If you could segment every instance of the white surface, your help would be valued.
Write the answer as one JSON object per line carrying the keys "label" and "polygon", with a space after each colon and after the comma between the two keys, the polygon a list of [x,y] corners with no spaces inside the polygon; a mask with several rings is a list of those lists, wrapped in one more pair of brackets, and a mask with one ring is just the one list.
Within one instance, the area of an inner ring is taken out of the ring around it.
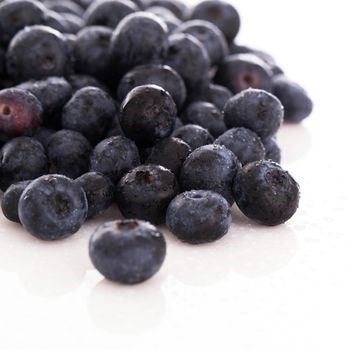
{"label": "white surface", "polygon": [[168,237],[168,254],[165,265],[157,276],[145,284],[134,287],[123,287],[106,282],[91,266],[87,253],[87,242],[93,228],[105,219],[115,219],[115,211],[111,210],[104,218],[86,226],[74,237],[58,243],[43,243],[29,236],[18,226],[0,217],[0,350],[21,349],[202,349],[349,349],[350,239],[348,226],[349,194],[348,156],[349,148],[349,53],[347,49],[349,31],[346,1],[321,2],[309,1],[250,1],[236,0],[243,19],[241,42],[271,51],[291,77],[305,85],[315,101],[315,112],[310,120],[299,126],[284,127],[280,134],[285,166],[300,183],[302,194],[301,206],[296,216],[285,225],[274,228],[259,227],[244,219],[235,208],[233,229],[226,237],[215,244],[199,247],[186,246]]}

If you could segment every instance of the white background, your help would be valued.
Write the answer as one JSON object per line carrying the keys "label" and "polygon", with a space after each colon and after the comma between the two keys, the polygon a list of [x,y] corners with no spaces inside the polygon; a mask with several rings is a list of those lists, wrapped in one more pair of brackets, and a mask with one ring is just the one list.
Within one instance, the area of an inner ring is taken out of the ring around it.
{"label": "white background", "polygon": [[349,183],[349,64],[349,13],[347,1],[272,1],[235,0],[242,17],[242,29],[239,42],[271,51],[290,76],[305,86],[315,101],[315,110],[311,118],[300,126],[284,126],[279,136],[283,151],[283,164],[300,183],[302,193],[301,206],[296,216],[285,225],[275,228],[258,227],[244,218],[234,209],[234,222],[229,234],[216,244],[194,248],[177,242],[168,235],[168,257],[160,273],[147,283],[134,287],[123,287],[106,282],[91,266],[87,253],[87,241],[94,227],[105,220],[117,218],[113,208],[105,217],[86,226],[74,237],[58,243],[46,243],[33,239],[18,226],[0,218],[0,350],[21,349],[225,349],[299,349],[349,349],[350,280]]}

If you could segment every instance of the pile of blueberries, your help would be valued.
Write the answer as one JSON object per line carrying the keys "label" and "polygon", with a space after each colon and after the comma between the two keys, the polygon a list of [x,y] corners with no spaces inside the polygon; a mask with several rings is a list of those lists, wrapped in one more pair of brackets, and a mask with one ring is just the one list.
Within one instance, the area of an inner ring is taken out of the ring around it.
{"label": "pile of blueberries", "polygon": [[312,112],[312,102],[302,87],[287,78],[271,56],[265,52],[237,44],[235,40],[240,27],[240,17],[235,8],[224,0],[206,0],[190,9],[180,0],[0,0],[0,187],[3,192],[2,211],[8,219],[22,224],[29,233],[42,240],[59,240],[76,233],[86,220],[94,218],[116,203],[125,219],[106,223],[97,229],[90,239],[89,252],[94,266],[107,278],[121,283],[132,284],[146,280],[159,270],[165,258],[166,246],[163,234],[154,225],[165,224],[177,238],[191,244],[208,243],[219,239],[227,233],[232,222],[231,209],[234,202],[247,217],[262,225],[279,225],[290,219],[297,210],[299,199],[299,185],[279,164],[281,155],[275,136],[283,121],[300,122]]}

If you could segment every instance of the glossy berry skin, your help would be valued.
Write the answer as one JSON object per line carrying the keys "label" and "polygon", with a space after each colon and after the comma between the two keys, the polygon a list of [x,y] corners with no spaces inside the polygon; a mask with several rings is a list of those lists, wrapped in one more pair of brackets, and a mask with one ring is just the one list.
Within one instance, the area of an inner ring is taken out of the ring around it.
{"label": "glossy berry skin", "polygon": [[71,71],[71,59],[68,46],[63,35],[59,32],[47,26],[32,26],[25,28],[16,34],[12,40],[8,48],[6,61],[7,65],[7,73],[14,81],[23,81],[33,79],[40,79],[51,76],[67,76]]}
{"label": "glossy berry skin", "polygon": [[221,194],[231,206],[234,201],[232,190],[236,175],[241,165],[234,154],[224,146],[218,145],[207,145],[199,148],[192,152],[185,161],[182,168],[180,176],[180,185],[185,190],[210,190]]}
{"label": "glossy berry skin", "polygon": [[244,165],[251,162],[259,160],[263,160],[265,157],[265,149],[263,144],[261,140],[257,134],[250,130],[245,128],[239,127],[241,128],[233,128],[229,130],[215,140],[215,144],[223,145],[235,154],[240,162]]}
{"label": "glossy berry skin", "polygon": [[21,181],[34,179],[47,173],[48,169],[48,160],[44,148],[41,143],[33,138],[23,136],[12,139],[3,146],[0,152],[0,190],[5,191],[12,184]]}
{"label": "glossy berry skin", "polygon": [[198,39],[203,45],[207,51],[210,60],[212,65],[216,65],[222,62],[228,53],[228,46],[224,36],[220,30],[216,26],[211,23],[207,21],[199,20],[193,20],[182,23],[173,33],[186,33],[192,35]]}
{"label": "glossy berry skin", "polygon": [[188,8],[184,2],[177,0],[151,0],[149,1],[148,2],[148,6],[152,7],[157,6],[162,7],[169,10],[170,11],[178,18],[184,21],[187,17]]}
{"label": "glossy berry skin", "polygon": [[310,115],[313,109],[313,103],[305,90],[301,86],[296,83],[291,81],[283,75],[279,75],[273,79],[273,91],[275,95],[279,98],[285,109],[285,121],[295,123],[299,123]]}
{"label": "glossy berry skin", "polygon": [[89,170],[89,166],[90,154],[92,150],[91,144],[89,142],[82,134],[71,130],[60,130],[51,136],[47,148],[47,152],[50,164],[50,172],[56,174],[61,174],[74,179],[85,173]]}
{"label": "glossy berry skin", "polygon": [[187,124],[196,124],[201,126],[209,131],[212,136],[217,137],[224,133],[227,129],[226,125],[225,125],[223,113],[215,106],[208,102],[199,101],[192,103],[187,107],[182,116],[182,120]]}
{"label": "glossy berry skin", "polygon": [[121,177],[126,173],[140,164],[140,159],[137,147],[134,142],[123,136],[115,136],[106,139],[97,144],[92,153],[90,160],[90,170],[104,174],[110,178],[114,184],[117,184]]}
{"label": "glossy berry skin", "polygon": [[104,91],[98,88],[92,87],[86,87],[76,92],[63,109],[62,116],[62,128],[73,130],[81,133],[93,143],[99,142],[103,138],[117,111],[114,100]]}
{"label": "glossy berry skin", "polygon": [[176,176],[179,175],[181,169],[184,161],[191,152],[191,149],[189,145],[179,138],[171,137],[164,139],[154,145],[150,151],[150,153],[145,162],[145,163],[154,164],[160,165],[172,171]]}
{"label": "glossy berry skin", "polygon": [[160,62],[167,50],[168,46],[168,37],[167,39],[168,30],[164,21],[158,17],[150,13],[142,12],[137,13],[126,16],[119,24],[113,33],[110,46],[110,52],[112,64],[119,66],[123,69],[129,69],[137,65]]}
{"label": "glossy berry skin", "polygon": [[117,193],[116,197],[119,208],[124,217],[129,218],[135,217],[152,222],[154,224],[161,224],[165,222],[165,216],[167,208],[170,202],[179,192],[179,187],[175,175],[169,170],[161,166],[155,165],[142,165],[135,168],[125,175],[120,181],[117,187]]}
{"label": "glossy berry skin", "polygon": [[185,142],[191,147],[192,151],[200,147],[206,145],[211,144],[215,141],[213,137],[208,130],[198,125],[190,124],[182,126],[177,129],[172,133],[172,137],[181,139]]}
{"label": "glossy berry skin", "polygon": [[194,190],[182,193],[173,199],[168,208],[166,216],[166,223],[169,229],[177,238],[186,243],[195,244],[209,243],[217,240],[223,237],[228,231],[232,221],[231,209],[226,199],[214,191]]}
{"label": "glossy berry skin", "polygon": [[237,127],[244,127],[252,130],[261,137],[264,138],[274,135],[278,130],[283,122],[284,110],[283,106],[279,100],[273,95],[262,90],[252,89],[248,89],[236,95],[229,100],[225,106],[224,111],[225,124],[230,128]]}
{"label": "glossy berry skin", "polygon": [[91,75],[101,79],[107,79],[109,71],[109,59],[108,61],[110,39],[112,35],[112,29],[101,26],[90,26],[84,28],[78,32],[73,49],[73,54],[75,62],[75,71],[79,73]]}
{"label": "glossy berry skin", "polygon": [[189,34],[178,33],[176,34],[172,34],[169,38],[169,49],[166,57],[164,61],[166,65],[168,65],[175,69],[184,80],[188,90],[194,89],[202,84],[207,84],[209,80],[210,59],[204,46],[193,36]]}
{"label": "glossy berry skin", "polygon": [[92,262],[95,267],[103,276],[112,281],[128,285],[140,283],[152,277],[161,267],[165,258],[166,252],[166,243],[163,234],[155,227],[146,221],[135,220],[123,220],[105,223],[98,228],[91,237],[89,244],[89,254]]}
{"label": "glossy berry skin", "polygon": [[238,206],[245,215],[256,222],[264,225],[273,226],[281,224],[290,219],[295,213],[298,207],[299,201],[299,187],[297,183],[288,172],[284,170],[276,163],[269,161],[260,161],[247,164],[238,174],[234,186],[234,195]]}
{"label": "glossy berry skin", "polygon": [[37,1],[27,0],[19,0],[11,1],[7,0],[0,3],[0,46],[6,47],[14,36],[18,32],[24,28],[24,27],[39,24],[43,24],[46,10],[44,6]]}
{"label": "glossy berry skin", "polygon": [[8,220],[18,223],[20,222],[18,215],[18,206],[19,200],[22,194],[26,188],[31,182],[31,180],[27,180],[29,181],[24,181],[18,182],[12,185],[7,189],[3,195],[1,203],[1,207],[4,215]]}
{"label": "glossy berry skin", "polygon": [[177,72],[169,66],[160,65],[156,65],[145,65],[136,67],[128,72],[121,80],[118,87],[118,100],[123,101],[129,92],[136,87],[142,85],[152,84],[160,86],[170,94],[176,104],[178,109],[181,109],[186,99],[186,88],[183,80]]}
{"label": "glossy berry skin", "polygon": [[223,111],[225,105],[229,99],[233,96],[231,92],[225,87],[220,85],[214,84],[210,84],[210,85],[206,87],[200,92],[199,96],[194,99],[197,101],[205,101],[211,103],[217,107],[220,111]]}
{"label": "glossy berry skin", "polygon": [[126,136],[135,141],[138,146],[146,147],[154,145],[157,141],[170,135],[173,130],[177,112],[176,104],[170,94],[160,87],[156,85],[143,85],[133,89],[127,96],[121,105],[120,124]]}
{"label": "glossy berry skin", "polygon": [[222,31],[226,38],[229,43],[235,38],[239,31],[240,27],[240,18],[237,10],[233,7],[231,3],[227,1],[215,0],[207,0],[201,2],[193,8],[190,13],[189,18],[194,19],[199,19],[208,21],[212,23],[218,27]]}
{"label": "glossy berry skin", "polygon": [[252,54],[240,54],[228,56],[225,60],[219,67],[215,77],[215,82],[226,87],[234,94],[238,93],[249,88],[254,88],[268,91],[272,91],[272,72],[270,68],[263,60]]}
{"label": "glossy berry skin", "polygon": [[70,27],[68,21],[63,17],[65,16],[54,11],[47,9],[44,15],[44,19],[42,24],[49,27],[54,29],[62,33],[66,34],[70,32]]}
{"label": "glossy berry skin", "polygon": [[273,161],[277,163],[281,163],[281,150],[277,143],[276,139],[273,137],[267,137],[269,138],[262,139],[265,149],[266,152],[265,159]]}
{"label": "glossy berry skin", "polygon": [[75,180],[82,186],[87,198],[88,204],[88,209],[87,218],[91,219],[107,210],[112,204],[114,200],[115,192],[115,188],[111,180],[106,176],[100,173],[93,172],[89,172],[84,174]]}
{"label": "glossy berry skin", "polygon": [[32,94],[30,92],[15,88],[0,90],[0,138],[5,139],[16,136],[27,135],[32,134],[42,121],[42,114],[43,110],[42,105],[38,99]]}
{"label": "glossy berry skin", "polygon": [[64,106],[72,96],[72,88],[70,84],[66,79],[57,77],[50,77],[45,79],[36,81],[36,80],[27,81],[17,86],[17,88],[23,89],[28,91],[37,97],[41,104],[43,108],[43,124],[49,126],[56,127],[60,126],[61,113]]}
{"label": "glossy berry skin", "polygon": [[79,230],[86,218],[88,210],[88,205],[85,193],[81,186],[73,180],[61,175],[45,175],[33,181],[25,190],[22,194],[20,199],[18,208],[20,221],[26,230],[32,235],[42,240],[51,241],[65,238],[73,234]]}
{"label": "glossy berry skin", "polygon": [[122,19],[128,15],[138,11],[138,7],[131,1],[127,0],[106,0],[104,1],[94,1],[84,14],[84,18],[87,26],[95,26],[95,25],[107,27],[115,29]]}

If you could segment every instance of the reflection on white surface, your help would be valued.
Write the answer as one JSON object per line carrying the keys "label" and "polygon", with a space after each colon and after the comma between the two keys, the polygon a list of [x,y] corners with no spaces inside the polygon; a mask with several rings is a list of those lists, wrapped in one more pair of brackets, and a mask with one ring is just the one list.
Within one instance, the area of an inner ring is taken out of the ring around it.
{"label": "reflection on white surface", "polygon": [[94,286],[89,295],[88,300],[88,311],[91,319],[96,327],[113,334],[136,334],[153,328],[161,322],[164,316],[166,310],[164,297],[162,292],[160,280],[156,277],[142,285],[138,285],[133,287],[124,286],[120,286],[104,279]]}

